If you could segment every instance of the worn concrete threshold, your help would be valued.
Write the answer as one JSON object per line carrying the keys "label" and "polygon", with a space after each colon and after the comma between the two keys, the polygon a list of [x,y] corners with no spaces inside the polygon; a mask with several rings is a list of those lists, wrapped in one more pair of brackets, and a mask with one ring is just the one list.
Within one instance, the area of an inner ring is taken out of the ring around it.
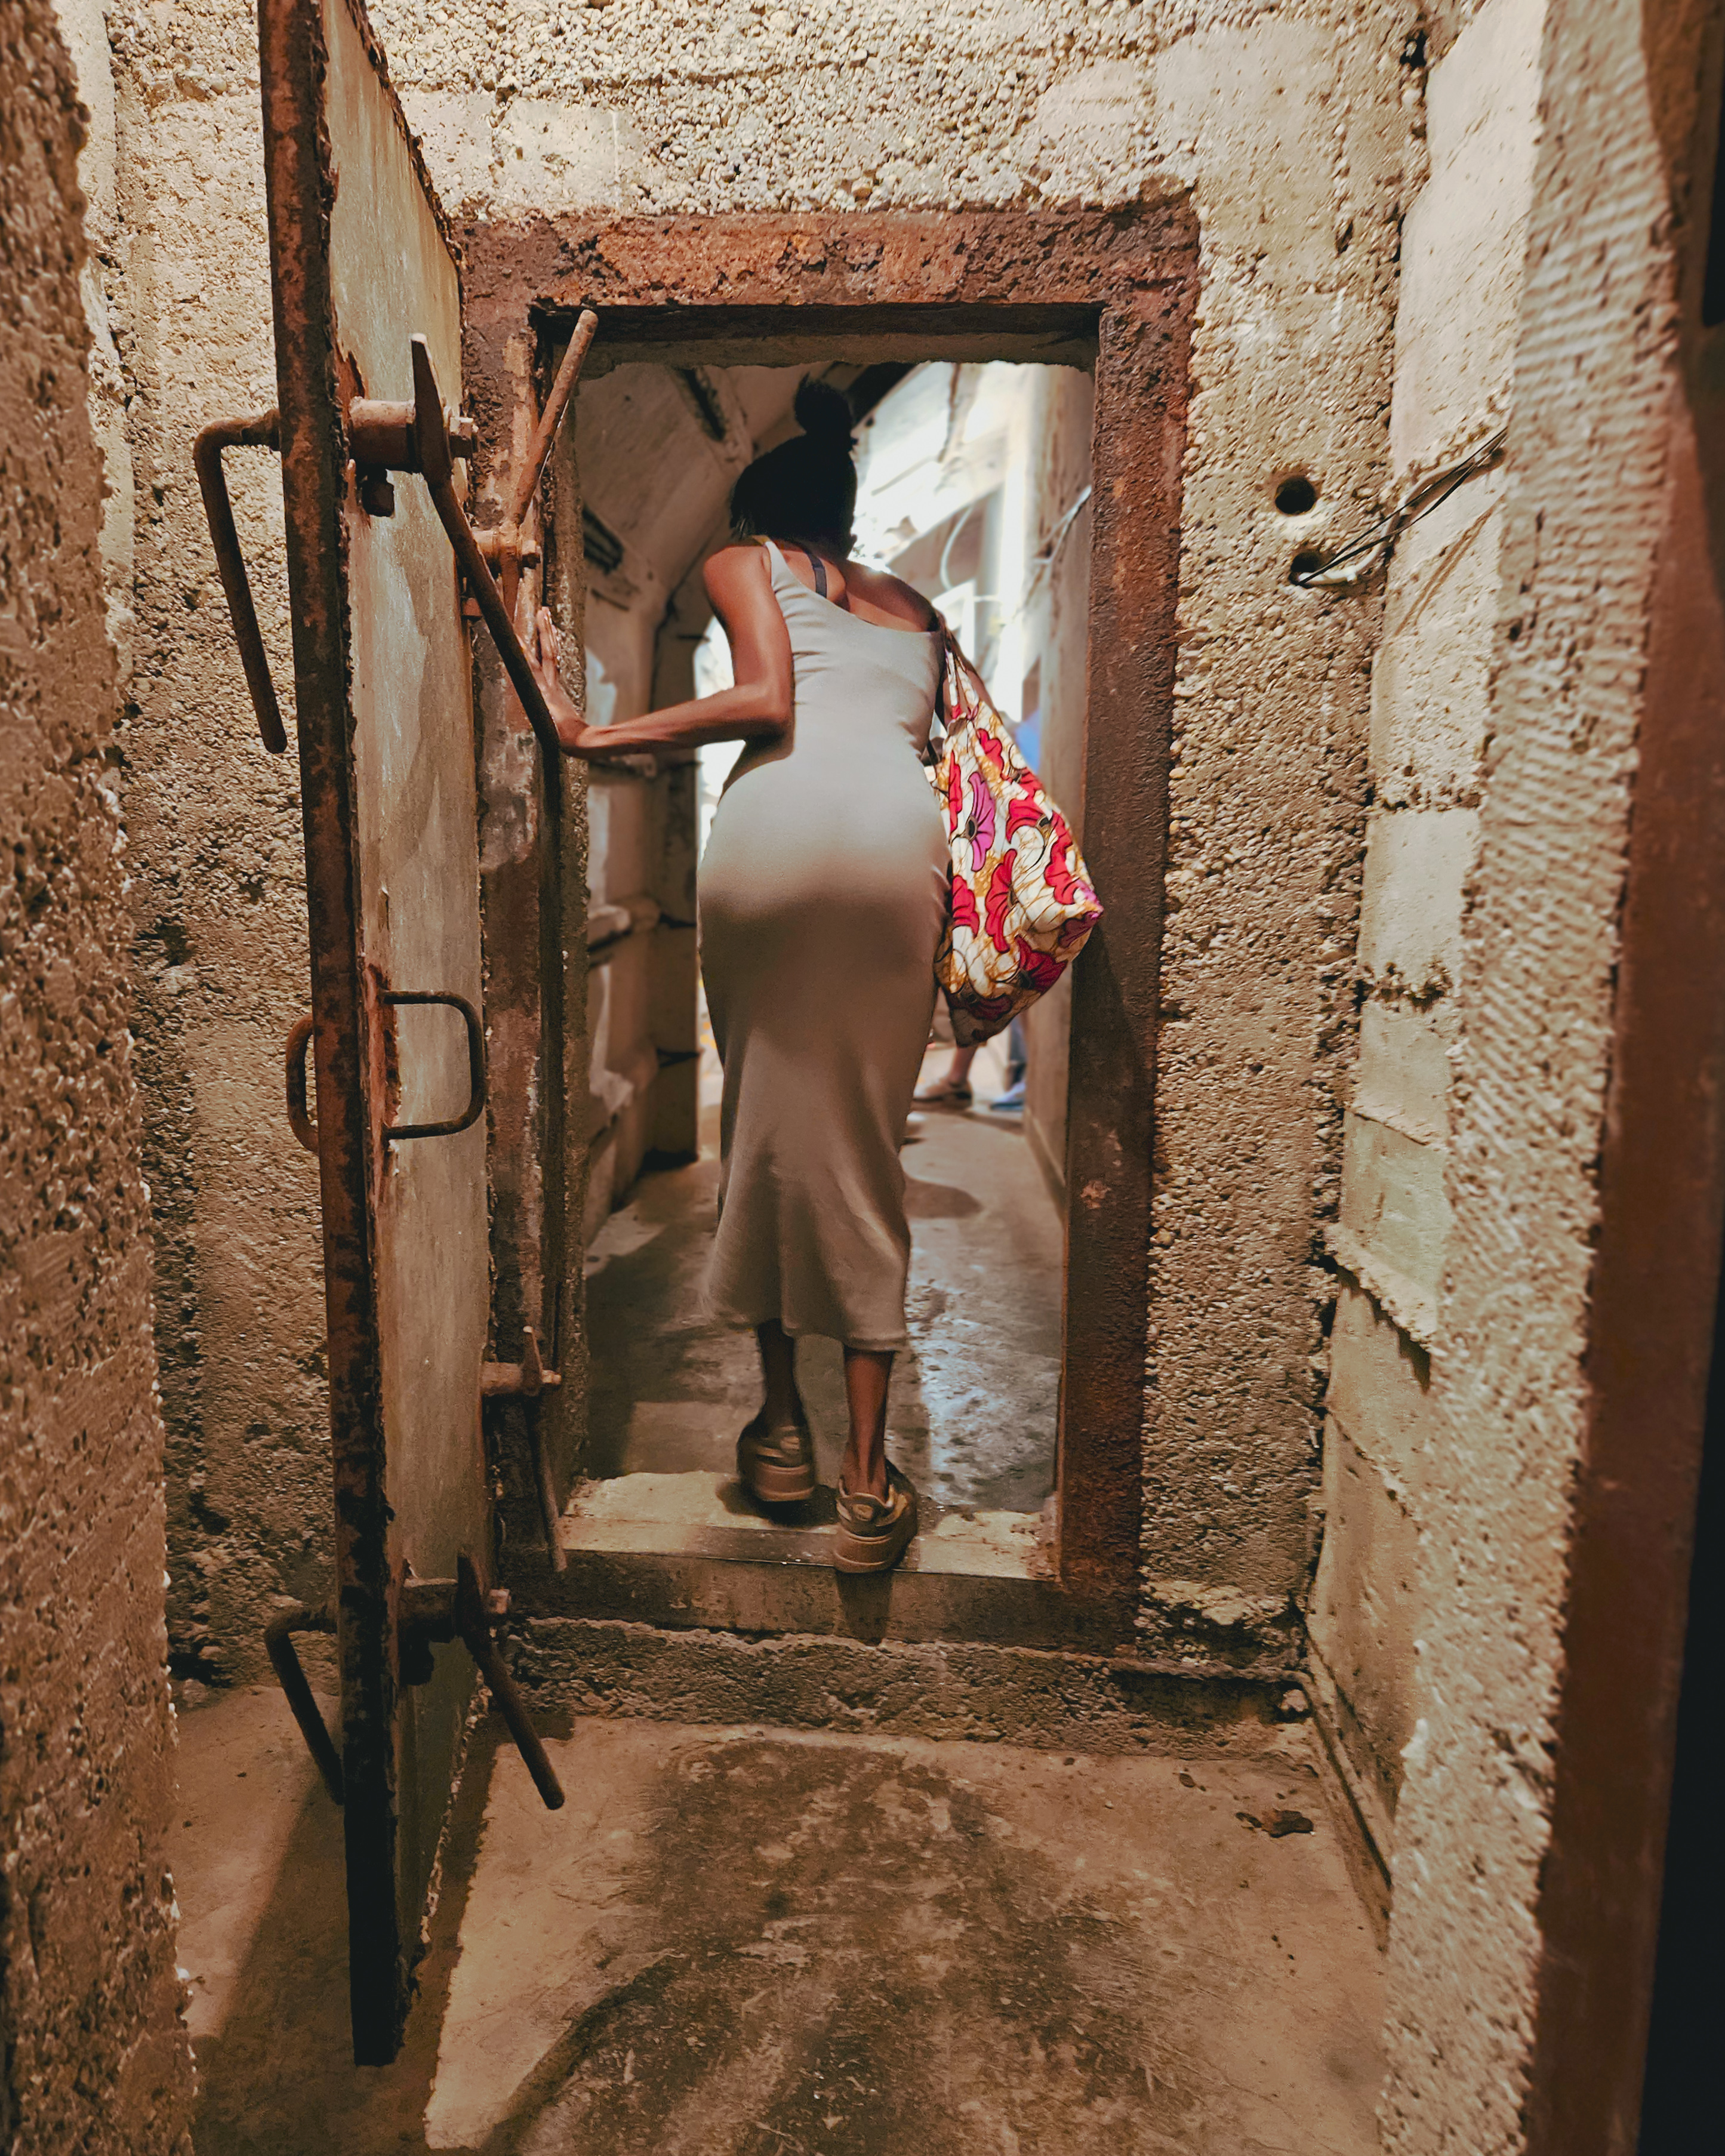
{"label": "worn concrete threshold", "polygon": [[562,1523],[563,1573],[524,1553],[511,1565],[518,1609],[537,1616],[615,1617],[675,1629],[703,1628],[757,1636],[805,1635],[883,1642],[963,1640],[1107,1654],[1129,1648],[1134,1627],[1127,1603],[1077,1604],[1054,1580],[1040,1515],[922,1504],[922,1530],[900,1568],[888,1576],[841,1576],[832,1568],[833,1491],[823,1486],[813,1505],[764,1517],[733,1477],[706,1472],[634,1473],[580,1486]]}
{"label": "worn concrete threshold", "polygon": [[843,1576],[831,1568],[832,1491],[825,1486],[809,1508],[765,1517],[732,1477],[704,1471],[631,1474],[579,1486],[561,1525],[566,1569],[554,1572],[542,1550],[516,1550],[510,1563],[511,1661],[528,1691],[552,1709],[721,1722],[766,1719],[787,1726],[1116,1750],[1165,1748],[1237,1729],[1262,1730],[1304,1710],[1296,1666],[1244,1654],[1239,1661],[1150,1661],[1136,1650],[1135,1610],[1130,1600],[1086,1601],[1068,1594],[1054,1578],[1043,1515],[923,1505],[923,1529],[901,1567],[884,1576]]}
{"label": "worn concrete threshold", "polygon": [[196,2156],[413,2156],[436,2149],[480,2156],[991,2156],[1014,2148],[1058,2156],[1232,2156],[1271,2149],[1364,2156],[1374,2149],[1380,1967],[1324,1809],[1309,1729],[1292,1724],[1160,1758],[746,1726],[567,1717],[547,1734],[570,1802],[554,1815],[539,1806],[518,1758],[483,1723],[470,1753],[403,2055],[388,2069],[354,2069],[348,2052],[341,1821],[304,1755],[279,1694],[263,1689],[208,1697],[182,1718],[173,1866],[199,2076]]}

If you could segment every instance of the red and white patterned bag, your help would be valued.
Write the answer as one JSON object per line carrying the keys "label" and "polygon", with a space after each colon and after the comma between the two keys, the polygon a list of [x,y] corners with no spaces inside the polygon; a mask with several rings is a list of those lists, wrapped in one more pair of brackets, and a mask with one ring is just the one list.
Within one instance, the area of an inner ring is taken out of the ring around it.
{"label": "red and white patterned bag", "polygon": [[1069,825],[1020,753],[977,671],[943,622],[945,743],[930,773],[945,817],[952,865],[948,919],[936,962],[936,977],[947,999],[957,1044],[968,1046],[994,1036],[1058,980],[1103,915]]}

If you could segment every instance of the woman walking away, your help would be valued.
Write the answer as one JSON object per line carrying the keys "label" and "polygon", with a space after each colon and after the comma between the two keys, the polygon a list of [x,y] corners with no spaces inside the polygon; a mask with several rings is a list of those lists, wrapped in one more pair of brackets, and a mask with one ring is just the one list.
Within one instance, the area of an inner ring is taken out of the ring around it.
{"label": "woman walking away", "polygon": [[809,1332],[843,1342],[850,1432],[840,1471],[834,1562],[846,1572],[880,1571],[897,1562],[916,1531],[916,1491],[886,1454],[886,1390],[895,1351],[906,1343],[904,1303],[910,1245],[899,1151],[934,1008],[934,962],[946,916],[950,861],[943,821],[922,763],[938,696],[943,645],[932,608],[903,581],[850,560],[856,490],[849,404],[832,388],[805,380],[794,407],[803,432],[755,460],[737,480],[731,501],[734,543],[706,564],[706,589],[732,648],[734,687],[602,730],[584,726],[557,686],[551,618],[540,615],[536,665],[566,749],[588,757],[739,739],[746,744],[717,807],[699,875],[701,963],[724,1075],[719,1224],[707,1290],[713,1315],[756,1332],[764,1399],[737,1442],[738,1474],[763,1504],[799,1503],[816,1491],[810,1430],[795,1376],[795,1339]]}

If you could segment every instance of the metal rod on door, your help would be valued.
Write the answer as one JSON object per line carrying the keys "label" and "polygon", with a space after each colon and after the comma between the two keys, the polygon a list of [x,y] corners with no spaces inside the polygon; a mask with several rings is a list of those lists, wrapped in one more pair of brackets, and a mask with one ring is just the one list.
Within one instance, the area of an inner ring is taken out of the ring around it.
{"label": "metal rod on door", "polygon": [[425,339],[417,336],[411,340],[416,409],[416,439],[420,467],[430,489],[433,502],[495,644],[511,683],[547,757],[555,762],[562,757],[562,745],[543,695],[495,580],[455,495],[441,397]]}

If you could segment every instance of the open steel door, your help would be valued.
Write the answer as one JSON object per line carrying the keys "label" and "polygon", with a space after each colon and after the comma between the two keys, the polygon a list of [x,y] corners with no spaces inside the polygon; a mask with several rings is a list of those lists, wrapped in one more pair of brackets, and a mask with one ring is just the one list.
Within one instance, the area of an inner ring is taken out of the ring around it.
{"label": "open steel door", "polygon": [[[313,1011],[289,1056],[295,1128],[320,1156],[335,1499],[341,1710],[338,1761],[323,1740],[325,1774],[344,1801],[354,2054],[359,2063],[386,2063],[399,2048],[478,1666],[510,1718],[548,1803],[562,1799],[490,1645],[490,1524],[480,1407],[489,1314],[485,1091],[471,651],[463,614],[459,462],[472,450],[472,428],[439,399],[460,394],[459,273],[443,221],[358,0],[261,0],[259,40],[280,407],[225,439],[278,441],[282,456],[311,935]],[[315,1749],[322,1734],[300,1681],[295,1705]],[[305,1111],[305,1033],[316,1070],[316,1129]],[[475,557],[463,564],[483,580],[486,617],[495,604],[493,577]],[[255,654],[223,557],[249,674]],[[271,1647],[285,1681],[297,1676],[290,1641]]]}

